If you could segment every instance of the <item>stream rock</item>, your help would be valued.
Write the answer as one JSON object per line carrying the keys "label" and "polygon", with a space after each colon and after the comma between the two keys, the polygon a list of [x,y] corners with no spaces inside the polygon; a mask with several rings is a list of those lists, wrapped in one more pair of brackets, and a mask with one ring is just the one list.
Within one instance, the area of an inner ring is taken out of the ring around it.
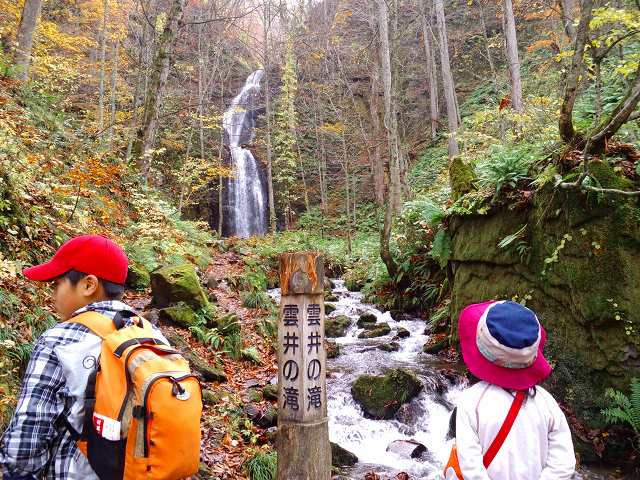
{"label": "stream rock", "polygon": [[362,407],[366,415],[376,419],[392,419],[401,405],[410,401],[422,390],[423,385],[413,372],[405,369],[395,369],[389,371],[383,376],[362,375],[352,385],[351,392],[355,401]]}
{"label": "stream rock", "polygon": [[325,319],[325,336],[331,338],[341,337],[345,336],[347,331],[351,324],[351,320],[348,316],[344,315],[340,315],[335,317]]}
{"label": "stream rock", "polygon": [[328,359],[332,359],[337,358],[340,354],[340,348],[339,346],[335,341],[325,340],[325,347],[327,358]]}
{"label": "stream rock", "polygon": [[357,326],[361,328],[366,328],[365,325],[375,324],[377,321],[377,317],[375,314],[367,312],[368,313],[365,313],[361,314],[357,322]]}
{"label": "stream rock", "polygon": [[403,327],[398,327],[396,330],[396,334],[394,338],[397,339],[402,339],[410,337],[411,334],[410,331]]}
{"label": "stream rock", "polygon": [[324,305],[325,311],[325,315],[328,315],[336,310],[336,306],[334,304],[330,303],[325,303]]}
{"label": "stream rock", "polygon": [[435,355],[448,348],[449,346],[449,340],[448,336],[444,335],[445,336],[435,336],[430,338],[425,344],[423,348],[423,352],[429,354]]}
{"label": "stream rock", "polygon": [[387,352],[395,352],[400,350],[400,344],[396,342],[392,341],[392,342],[383,344],[378,346],[377,349]]}
{"label": "stream rock", "polygon": [[395,453],[400,456],[406,458],[418,458],[423,455],[427,451],[426,447],[422,444],[416,441],[410,440],[396,440],[389,444],[386,450]]}
{"label": "stream rock", "polygon": [[339,445],[335,443],[331,442],[332,466],[337,468],[344,467],[350,467],[358,463],[359,460],[357,456]]}
{"label": "stream rock", "polygon": [[379,337],[387,335],[391,332],[390,326],[385,322],[377,324],[371,326],[367,325],[367,329],[359,334],[357,338],[367,339]]}

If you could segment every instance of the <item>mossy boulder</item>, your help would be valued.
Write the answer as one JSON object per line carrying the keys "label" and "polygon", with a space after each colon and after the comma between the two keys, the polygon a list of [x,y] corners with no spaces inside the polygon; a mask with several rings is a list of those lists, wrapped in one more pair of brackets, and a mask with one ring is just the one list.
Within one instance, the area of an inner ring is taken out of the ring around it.
{"label": "mossy boulder", "polygon": [[400,350],[400,344],[396,342],[388,342],[390,343],[385,343],[376,347],[380,350],[387,352],[395,352]]}
{"label": "mossy boulder", "polygon": [[465,163],[460,156],[455,156],[451,162],[449,168],[449,177],[453,200],[456,200],[466,193],[470,192],[476,189],[473,183],[477,180],[473,167]]}
{"label": "mossy boulder", "polygon": [[338,468],[346,467],[350,467],[358,463],[359,459],[356,455],[335,443],[331,442],[332,466]]}
{"label": "mossy boulder", "polygon": [[153,304],[161,309],[180,302],[184,302],[195,310],[211,308],[209,302],[201,286],[197,275],[193,266],[185,263],[180,265],[164,267],[154,271],[151,275],[151,285],[153,297]]}
{"label": "mossy boulder", "polygon": [[391,332],[390,326],[385,322],[377,324],[366,324],[366,329],[358,335],[358,338],[367,339],[379,337],[387,335]]}
{"label": "mossy boulder", "polygon": [[411,334],[409,330],[403,327],[397,327],[396,332],[395,338],[402,339],[403,339],[407,338],[411,336]]}
{"label": "mossy boulder", "polygon": [[274,401],[278,400],[278,385],[268,384],[262,390],[262,394],[264,398],[264,399]]}
{"label": "mossy boulder", "polygon": [[332,293],[326,293],[324,299],[325,301],[330,302],[334,302],[339,300],[339,298],[336,294]]}
{"label": "mossy boulder", "polygon": [[144,291],[150,284],[150,275],[148,271],[141,266],[133,263],[129,265],[128,270],[126,281],[126,287],[133,290],[138,291]]}
{"label": "mossy boulder", "polygon": [[325,319],[325,337],[333,338],[345,336],[347,331],[351,324],[351,320],[348,316],[344,315],[339,316]]}
{"label": "mossy boulder", "polygon": [[367,312],[368,313],[365,313],[361,314],[357,322],[357,326],[364,329],[366,324],[374,324],[377,322],[377,318],[375,314]]}
{"label": "mossy boulder", "polygon": [[159,318],[161,321],[173,323],[184,328],[188,328],[198,323],[200,319],[190,306],[183,302],[179,302],[177,305],[173,305],[159,310]]}
{"label": "mossy boulder", "polygon": [[425,344],[423,348],[423,352],[429,354],[435,355],[448,348],[449,346],[449,341],[448,337],[440,338],[435,337],[428,340]]}
{"label": "mossy boulder", "polygon": [[[452,277],[451,318],[455,320],[466,305],[493,299],[512,299],[523,302],[537,313],[548,334],[546,354],[555,365],[554,373],[545,384],[558,399],[571,406],[574,414],[587,428],[596,429],[605,427],[600,413],[605,389],[611,387],[624,391],[628,389],[631,378],[640,375],[640,266],[640,209],[636,198],[558,190],[549,185],[515,208],[514,203],[495,205],[484,215],[453,216],[450,220]],[[591,176],[604,188],[638,188],[606,162],[593,161],[589,167]],[[518,241],[504,249],[497,246],[505,237],[521,230],[526,225]]]}
{"label": "mossy boulder", "polygon": [[410,401],[419,394],[423,386],[414,373],[405,369],[395,369],[389,371],[383,376],[362,375],[352,385],[351,392],[355,401],[361,406],[366,415],[375,419],[390,419],[394,417],[401,405]]}
{"label": "mossy boulder", "polygon": [[325,303],[324,306],[325,310],[325,314],[328,315],[336,310],[336,306],[334,304],[330,303]]}

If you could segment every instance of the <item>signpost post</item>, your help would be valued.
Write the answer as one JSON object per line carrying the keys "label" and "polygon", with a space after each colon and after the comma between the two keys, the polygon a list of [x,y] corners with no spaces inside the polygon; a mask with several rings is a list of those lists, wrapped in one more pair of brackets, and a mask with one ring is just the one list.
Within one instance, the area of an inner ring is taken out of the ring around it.
{"label": "signpost post", "polygon": [[331,451],[328,432],[326,377],[326,354],[324,346],[324,282],[323,259],[318,253],[305,252],[301,253],[285,253],[280,256],[280,273],[281,301],[278,328],[278,391],[279,395],[277,448],[278,458],[277,480],[329,480],[331,475]]}

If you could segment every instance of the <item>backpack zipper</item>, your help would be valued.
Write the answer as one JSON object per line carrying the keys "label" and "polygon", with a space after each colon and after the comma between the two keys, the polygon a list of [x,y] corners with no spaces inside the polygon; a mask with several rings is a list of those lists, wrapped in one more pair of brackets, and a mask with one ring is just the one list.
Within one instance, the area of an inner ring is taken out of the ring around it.
{"label": "backpack zipper", "polygon": [[159,375],[150,382],[149,383],[145,392],[143,403],[142,405],[143,409],[143,425],[144,447],[144,457],[148,459],[149,453],[148,424],[149,417],[148,406],[148,399],[153,386],[156,382],[162,379],[170,378],[174,384],[183,381],[188,378],[194,378],[198,381],[196,376],[190,373],[179,377],[175,377],[170,374]]}

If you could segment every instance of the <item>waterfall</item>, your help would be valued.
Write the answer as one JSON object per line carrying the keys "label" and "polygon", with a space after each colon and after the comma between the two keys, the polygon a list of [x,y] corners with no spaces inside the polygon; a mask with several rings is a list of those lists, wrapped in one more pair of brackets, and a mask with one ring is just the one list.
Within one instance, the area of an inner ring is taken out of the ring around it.
{"label": "waterfall", "polygon": [[230,106],[224,114],[222,124],[227,135],[231,155],[233,170],[233,177],[228,182],[228,199],[232,230],[230,234],[241,237],[266,234],[267,226],[267,203],[260,166],[249,149],[241,147],[253,141],[255,120],[255,100],[260,90],[260,81],[264,72],[258,69],[248,77],[241,91],[233,100]]}

